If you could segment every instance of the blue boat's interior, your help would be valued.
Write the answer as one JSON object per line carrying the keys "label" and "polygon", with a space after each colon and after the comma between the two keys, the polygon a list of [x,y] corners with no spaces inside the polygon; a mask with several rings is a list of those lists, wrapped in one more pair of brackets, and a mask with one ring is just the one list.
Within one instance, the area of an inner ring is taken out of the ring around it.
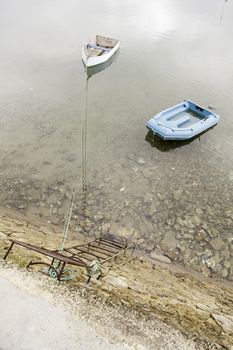
{"label": "blue boat's interior", "polygon": [[207,110],[202,108],[190,101],[186,101],[170,109],[166,110],[161,114],[160,121],[170,126],[168,127],[175,128],[188,127],[204,119],[209,117],[211,114],[211,112]]}

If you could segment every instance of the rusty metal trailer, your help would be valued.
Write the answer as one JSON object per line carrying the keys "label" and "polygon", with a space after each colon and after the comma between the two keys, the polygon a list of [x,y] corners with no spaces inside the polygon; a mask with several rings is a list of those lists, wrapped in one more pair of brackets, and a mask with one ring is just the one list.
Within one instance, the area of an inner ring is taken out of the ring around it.
{"label": "rusty metal trailer", "polygon": [[117,238],[110,234],[105,234],[88,243],[73,246],[64,248],[62,252],[57,250],[51,250],[21,241],[13,239],[9,239],[11,243],[3,259],[6,260],[14,245],[17,245],[32,251],[39,253],[52,259],[50,263],[42,261],[30,261],[27,267],[34,265],[44,265],[48,266],[48,270],[51,276],[60,280],[65,272],[65,267],[67,264],[79,267],[86,268],[88,276],[88,283],[93,275],[98,274],[98,278],[102,276],[102,268],[108,268],[109,269],[123,265],[133,259],[133,254],[137,245],[138,244],[129,239],[121,238]]}

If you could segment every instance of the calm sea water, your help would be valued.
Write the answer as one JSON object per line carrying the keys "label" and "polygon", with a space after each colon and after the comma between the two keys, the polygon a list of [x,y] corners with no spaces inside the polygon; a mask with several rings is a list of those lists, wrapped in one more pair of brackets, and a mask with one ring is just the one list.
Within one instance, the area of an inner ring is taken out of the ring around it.
{"label": "calm sea water", "polygon": [[[104,225],[116,233],[130,234],[134,229],[142,239],[142,245],[149,253],[155,249],[161,250],[170,257],[205,273],[233,278],[233,250],[232,243],[233,221],[232,190],[233,178],[233,130],[232,115],[233,67],[233,28],[232,24],[233,4],[232,0],[149,0],[145,2],[136,0],[80,1],[46,0],[38,1],[20,0],[0,0],[0,162],[1,200],[3,205],[13,206],[30,211],[33,206],[35,212],[43,210],[50,220],[63,214],[61,192],[68,188],[77,188],[77,201],[81,200],[82,170],[82,127],[86,115],[86,150],[87,202],[89,219],[88,234]],[[189,98],[203,106],[213,105],[221,118],[218,126],[191,142],[185,143],[170,143],[151,139],[144,125],[152,115],[185,99]],[[121,39],[120,52],[111,66],[88,79],[81,60],[81,48],[95,33]],[[79,231],[78,213],[72,224]]]}

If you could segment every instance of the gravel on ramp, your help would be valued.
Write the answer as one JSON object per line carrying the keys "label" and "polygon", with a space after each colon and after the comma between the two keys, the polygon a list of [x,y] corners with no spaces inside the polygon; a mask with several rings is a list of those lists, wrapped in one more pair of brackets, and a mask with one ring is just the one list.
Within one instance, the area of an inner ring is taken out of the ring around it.
{"label": "gravel on ramp", "polygon": [[65,310],[58,306],[53,306],[46,300],[39,296],[30,295],[13,284],[3,277],[0,277],[0,350],[36,350],[40,349],[47,350],[124,350],[128,348],[123,345],[110,344],[106,340],[99,337],[91,327],[82,320],[67,314]]}

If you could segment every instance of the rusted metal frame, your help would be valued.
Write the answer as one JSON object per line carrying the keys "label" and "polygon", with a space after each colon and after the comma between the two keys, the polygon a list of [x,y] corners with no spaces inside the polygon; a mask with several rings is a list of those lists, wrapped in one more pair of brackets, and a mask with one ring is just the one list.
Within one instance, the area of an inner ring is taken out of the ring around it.
{"label": "rusted metal frame", "polygon": [[114,247],[114,246],[107,244],[104,243],[104,244],[101,243],[100,247],[103,248],[104,247],[108,247],[114,250],[111,250],[112,254],[115,254],[122,250],[123,248]]}
{"label": "rusted metal frame", "polygon": [[[116,260],[118,256],[121,251],[113,252],[112,253],[114,254],[109,255],[102,253],[102,256],[99,255],[94,253],[89,250],[86,250],[74,247],[69,247],[71,248],[65,249],[66,251],[71,253],[71,250],[74,249],[79,251],[79,255],[83,254],[91,256],[97,258],[100,262],[105,260],[107,259],[108,261],[113,259]],[[91,261],[94,260],[86,256],[83,255],[81,256],[83,260]],[[72,258],[75,259],[75,256]],[[88,248],[87,246],[84,247]],[[114,255],[118,254],[117,255],[117,256]],[[78,247],[80,247],[79,245]],[[123,251],[122,252],[123,254]]]}
{"label": "rusted metal frame", "polygon": [[60,282],[62,274],[66,264],[66,262],[64,262],[63,261],[62,266],[58,274],[58,281]]}
{"label": "rusted metal frame", "polygon": [[[6,253],[3,259],[6,259],[15,243],[25,248],[42,254],[53,258],[51,264],[43,262],[31,262],[27,265],[29,266],[37,264],[45,265],[52,268],[56,271],[58,280],[60,281],[66,264],[69,263],[73,265],[85,267],[87,266],[87,262],[81,260],[78,255],[82,254],[94,257],[104,264],[113,260],[116,260],[122,254],[126,255],[126,251],[133,246],[132,256],[137,244],[132,245],[128,245],[128,243],[120,244],[120,242],[116,242],[106,238],[101,238],[90,243],[64,249],[65,252],[72,256],[66,256],[61,254],[56,251],[51,251],[45,248],[42,248],[22,242],[15,240],[10,239],[11,244]],[[92,259],[83,255],[81,258],[87,261],[92,261]],[[55,269],[53,265],[55,260],[58,260],[58,264]],[[72,250],[80,252],[76,255]],[[119,266],[126,263],[130,260],[129,260],[120,264]],[[109,248],[116,250],[114,251],[107,248]],[[62,263],[61,269],[59,269]],[[82,247],[83,249],[79,249]],[[89,277],[88,283],[90,279]]]}
{"label": "rusted metal frame", "polygon": [[[98,259],[96,260],[101,261],[101,258],[103,261],[103,257],[101,256],[102,257],[89,253],[91,252],[86,252],[87,251],[83,252],[80,252],[78,256],[81,257],[83,262],[85,260],[89,261],[93,261],[93,258]],[[77,256],[77,253],[72,259],[76,260],[76,259],[80,260],[79,259]],[[89,257],[88,257],[82,254],[85,254],[91,256]]]}
{"label": "rusted metal frame", "polygon": [[[103,258],[103,257],[95,253],[99,253],[105,256],[104,257],[107,257],[109,255],[107,254],[106,253],[93,250],[95,252],[92,252],[92,250],[88,249],[88,246],[82,246],[82,248],[79,247],[81,246],[76,246],[78,247],[72,247],[68,249],[73,249],[77,251],[76,257],[77,256],[81,254],[79,253],[85,253],[89,255],[98,256],[101,258]],[[87,249],[82,249],[85,248]]]}
{"label": "rusted metal frame", "polygon": [[69,253],[70,254],[72,259],[76,256],[76,254],[71,252],[72,251],[68,250],[72,248],[65,248],[64,247],[63,252]]}
{"label": "rusted metal frame", "polygon": [[[87,251],[85,250],[77,249],[73,247],[69,248],[63,250],[66,251],[68,253],[72,254],[72,258],[76,257],[78,259],[79,256],[83,253],[87,253]],[[75,253],[72,252],[73,249],[77,252]]]}
{"label": "rusted metal frame", "polygon": [[61,269],[59,271],[60,264],[61,266],[61,262],[60,260],[57,267],[55,267],[53,266],[54,260],[53,258],[53,260],[50,264],[45,262],[33,262],[31,261],[27,266],[28,269],[31,265],[45,265],[49,267],[49,268],[53,268],[56,272],[57,274],[57,278],[60,282],[62,274],[65,266],[66,264],[66,262],[63,262]]}
{"label": "rusted metal frame", "polygon": [[134,252],[137,245],[137,243],[139,239],[138,239],[136,243],[131,242],[131,243],[126,245],[124,249],[124,254],[126,257],[126,253],[131,249],[132,249],[131,256],[132,256]]}
{"label": "rusted metal frame", "polygon": [[129,240],[125,238],[121,239],[123,238],[119,239],[116,239],[116,236],[115,236],[111,234],[104,234],[102,235],[98,238],[96,239],[100,239],[102,240],[104,239],[114,243],[119,244],[121,245],[123,241],[124,243]]}
{"label": "rusted metal frame", "polygon": [[[96,257],[102,258],[102,259],[106,258],[106,254],[105,256],[102,256],[95,253],[97,252],[93,253],[91,251],[82,249],[77,249],[82,253],[86,253],[84,254],[90,255]],[[100,252],[99,252],[100,254],[102,253]],[[104,255],[104,253],[101,254]]]}
{"label": "rusted metal frame", "polygon": [[59,260],[58,261],[56,268],[54,266],[55,259],[56,260],[58,260],[53,258],[50,266],[54,268],[56,271],[57,268],[58,270],[62,262],[63,261]]}
{"label": "rusted metal frame", "polygon": [[[110,253],[114,253],[113,251],[105,249],[101,249],[103,248],[97,246],[93,246],[91,242],[90,244],[86,244],[74,246],[67,248],[64,249],[65,252],[72,254],[72,256],[73,256],[77,255],[71,250],[74,250],[78,252],[82,252],[84,250],[81,248],[87,248],[89,252],[91,250],[96,251],[102,253],[106,255],[109,255],[103,251],[105,251]],[[91,248],[93,249],[88,249]]]}
{"label": "rusted metal frame", "polygon": [[129,248],[128,244],[127,243],[123,249],[124,251],[124,256],[126,256],[126,253]]}
{"label": "rusted metal frame", "polygon": [[[83,247],[94,247],[101,246],[102,244],[101,244],[102,242],[98,240],[94,240],[94,241],[84,244],[73,246],[66,249],[77,249]],[[106,245],[111,248],[114,249],[118,249],[122,247],[116,247],[111,244],[105,244],[104,242],[103,246],[104,245]],[[94,243],[98,244],[97,245],[97,246],[93,246]],[[104,249],[107,251],[108,251],[105,247]],[[110,249],[109,252],[111,252]],[[65,248],[64,250],[66,250]]]}
{"label": "rusted metal frame", "polygon": [[[64,251],[72,255],[72,259],[77,258],[75,259],[79,259],[79,257],[80,255],[82,259],[82,252],[76,250],[76,249],[72,247],[70,248],[64,248]],[[74,253],[73,254],[72,249],[75,249],[76,251],[76,253]]]}
{"label": "rusted metal frame", "polygon": [[133,249],[134,251],[136,244],[132,242],[129,242],[129,241],[123,245],[121,250],[118,251],[124,253],[124,256],[126,256],[127,252],[131,249]]}
{"label": "rusted metal frame", "polygon": [[121,248],[125,245],[117,245],[109,241],[101,240],[100,243],[101,245],[105,245],[111,247],[115,249],[123,249]]}
{"label": "rusted metal frame", "polygon": [[58,277],[59,273],[59,270],[58,269],[60,265],[61,261],[59,261],[59,263],[57,267],[55,268],[53,265],[55,258],[54,260],[53,258],[51,263],[41,262],[42,261],[36,262],[32,262],[34,261],[29,262],[29,263],[26,267],[28,268],[33,265],[43,265],[48,266],[49,269],[47,270],[49,271],[50,268],[53,268],[55,271]]}
{"label": "rusted metal frame", "polygon": [[42,248],[26,243],[16,240],[10,239],[11,243],[12,242],[7,252],[4,257],[5,258],[5,260],[8,255],[14,244],[21,246],[29,250],[31,250],[39,253],[43,255],[48,256],[56,260],[71,264],[71,265],[75,265],[79,266],[86,267],[86,264],[80,259],[76,259],[76,261],[75,261],[71,258],[63,255],[54,251],[49,250],[45,248]]}
{"label": "rusted metal frame", "polygon": [[[45,262],[40,261],[36,262],[30,261],[28,265],[25,267],[28,268],[33,265],[45,265],[49,267],[53,267],[52,266],[51,262],[50,264]],[[56,270],[54,267],[53,268]]]}
{"label": "rusted metal frame", "polygon": [[6,260],[6,259],[10,252],[13,247],[13,246],[15,242],[11,241],[11,244],[6,253],[3,259]]}
{"label": "rusted metal frame", "polygon": [[139,240],[139,237],[136,242],[133,246],[132,249],[131,256],[133,256],[135,250],[138,244]]}
{"label": "rusted metal frame", "polygon": [[[117,245],[113,248],[118,249],[118,251],[124,250],[125,253],[123,254],[126,254],[126,250],[128,249],[128,242],[123,244],[122,244],[120,248],[119,245]],[[111,246],[112,244],[111,240],[110,242],[104,242],[105,245],[106,243],[109,247],[109,243]]]}
{"label": "rusted metal frame", "polygon": [[[85,248],[93,248],[91,249],[99,252],[99,251],[103,252],[105,255],[109,255],[109,256],[116,253],[117,252],[109,249],[108,249],[105,247],[93,245],[93,243],[97,243],[94,240],[94,242],[87,245],[81,245],[70,247],[63,250],[71,254],[72,250],[80,251],[80,247]],[[117,248],[111,247],[109,247],[115,249]],[[119,250],[118,248],[117,251]],[[72,254],[74,254],[73,252]],[[108,254],[109,253],[111,254]]]}
{"label": "rusted metal frame", "polygon": [[121,244],[117,243],[104,239],[101,240],[101,244],[102,244],[114,247],[114,248],[119,250],[120,249],[124,249],[125,247],[126,245],[127,247],[127,243],[123,243]]}
{"label": "rusted metal frame", "polygon": [[117,248],[121,248],[125,243],[112,241],[111,239],[103,238],[99,238],[94,242],[97,242],[103,244],[108,244]]}
{"label": "rusted metal frame", "polygon": [[41,254],[49,256],[58,260],[64,259],[68,261],[70,258],[56,252],[49,250],[45,248],[41,248],[27,243],[15,240],[11,240],[10,238],[10,241],[14,242],[14,243],[27,249],[30,250],[37,252]]}
{"label": "rusted metal frame", "polygon": [[[84,259],[82,260],[86,260],[90,262],[93,261],[93,258],[83,257],[85,256],[81,257]],[[77,258],[74,257],[73,259],[75,260]],[[101,261],[98,259],[97,257],[98,261]]]}
{"label": "rusted metal frame", "polygon": [[129,240],[129,239],[122,238],[124,239],[120,240],[112,239],[110,236],[109,238],[105,236],[103,236],[99,238],[102,240],[106,240],[104,241],[112,242],[113,244],[121,246],[126,244]]}
{"label": "rusted metal frame", "polygon": [[[90,281],[93,276],[88,276],[88,279],[86,283],[88,285]],[[104,275],[100,272],[99,276],[96,278],[98,280]]]}
{"label": "rusted metal frame", "polygon": [[[82,247],[93,247],[94,242],[95,243],[99,246],[103,246],[101,245],[108,246],[110,248],[119,250],[125,247],[125,244],[122,244],[118,242],[116,244],[114,241],[107,239],[101,238],[99,238],[91,242],[75,246],[65,249],[63,250],[72,249],[76,249]],[[103,250],[106,249],[107,252],[108,250],[106,248],[103,248]],[[109,249],[109,252],[113,252],[111,251]],[[114,251],[113,253],[115,253]]]}
{"label": "rusted metal frame", "polygon": [[[110,253],[115,253],[115,251],[111,250],[106,248],[104,244],[104,248],[102,245],[96,245],[98,246],[92,244],[97,242],[94,241],[90,246],[89,244],[89,247],[93,247],[98,248],[102,250],[106,251]],[[117,249],[114,247],[110,247],[108,248]]]}
{"label": "rusted metal frame", "polygon": [[[59,268],[62,262],[63,261],[59,260],[56,268]],[[53,265],[55,260],[54,259],[51,265],[52,267]]]}
{"label": "rusted metal frame", "polygon": [[100,246],[99,247],[97,246],[98,247],[91,245],[90,244],[88,248],[91,248],[92,251],[100,252],[106,255],[107,256],[111,256],[114,252],[107,249],[105,249]]}
{"label": "rusted metal frame", "polygon": [[104,253],[96,251],[84,251],[81,253],[86,254],[91,256],[95,256],[93,257],[100,259],[98,260],[103,260],[111,256],[112,255],[107,255]]}
{"label": "rusted metal frame", "polygon": [[105,263],[111,260],[112,259],[114,259],[116,262],[117,257],[124,253],[124,256],[127,249],[128,251],[129,247],[128,245],[126,248],[121,250],[113,256],[104,260],[102,263]]}
{"label": "rusted metal frame", "polygon": [[122,248],[122,246],[126,245],[119,242],[117,242],[104,238],[100,238],[100,241],[103,242],[107,243],[119,248]]}
{"label": "rusted metal frame", "polygon": [[[83,247],[83,246],[88,246],[89,245],[89,243],[84,243],[85,244],[75,245],[75,246],[73,246],[66,249],[76,248],[76,247]],[[64,249],[64,250],[66,250]],[[90,242],[91,243],[91,242]]]}
{"label": "rusted metal frame", "polygon": [[79,247],[83,247],[86,246],[84,247],[88,246],[93,243],[98,241],[100,239],[96,239],[90,242],[85,243],[76,245],[68,248],[67,249]]}
{"label": "rusted metal frame", "polygon": [[[102,259],[103,264],[106,260],[106,262],[113,260],[116,261],[118,257],[122,254],[124,254],[125,257],[126,255],[127,250],[131,247],[126,244],[128,243],[124,244],[123,248],[121,249],[116,250],[118,251],[112,252],[111,250],[112,254],[110,256],[103,260]],[[102,247],[100,246],[99,248],[101,249]]]}
{"label": "rusted metal frame", "polygon": [[[96,246],[91,245],[93,244],[88,244],[88,246],[84,246],[83,248],[87,248],[89,250],[87,251],[99,252],[107,256],[109,255],[109,256],[113,254],[110,254],[110,252],[111,251],[104,251],[106,250],[101,248],[103,247],[99,246],[100,247]],[[79,249],[78,246],[77,249]],[[111,252],[111,253],[115,253],[113,252]]]}

